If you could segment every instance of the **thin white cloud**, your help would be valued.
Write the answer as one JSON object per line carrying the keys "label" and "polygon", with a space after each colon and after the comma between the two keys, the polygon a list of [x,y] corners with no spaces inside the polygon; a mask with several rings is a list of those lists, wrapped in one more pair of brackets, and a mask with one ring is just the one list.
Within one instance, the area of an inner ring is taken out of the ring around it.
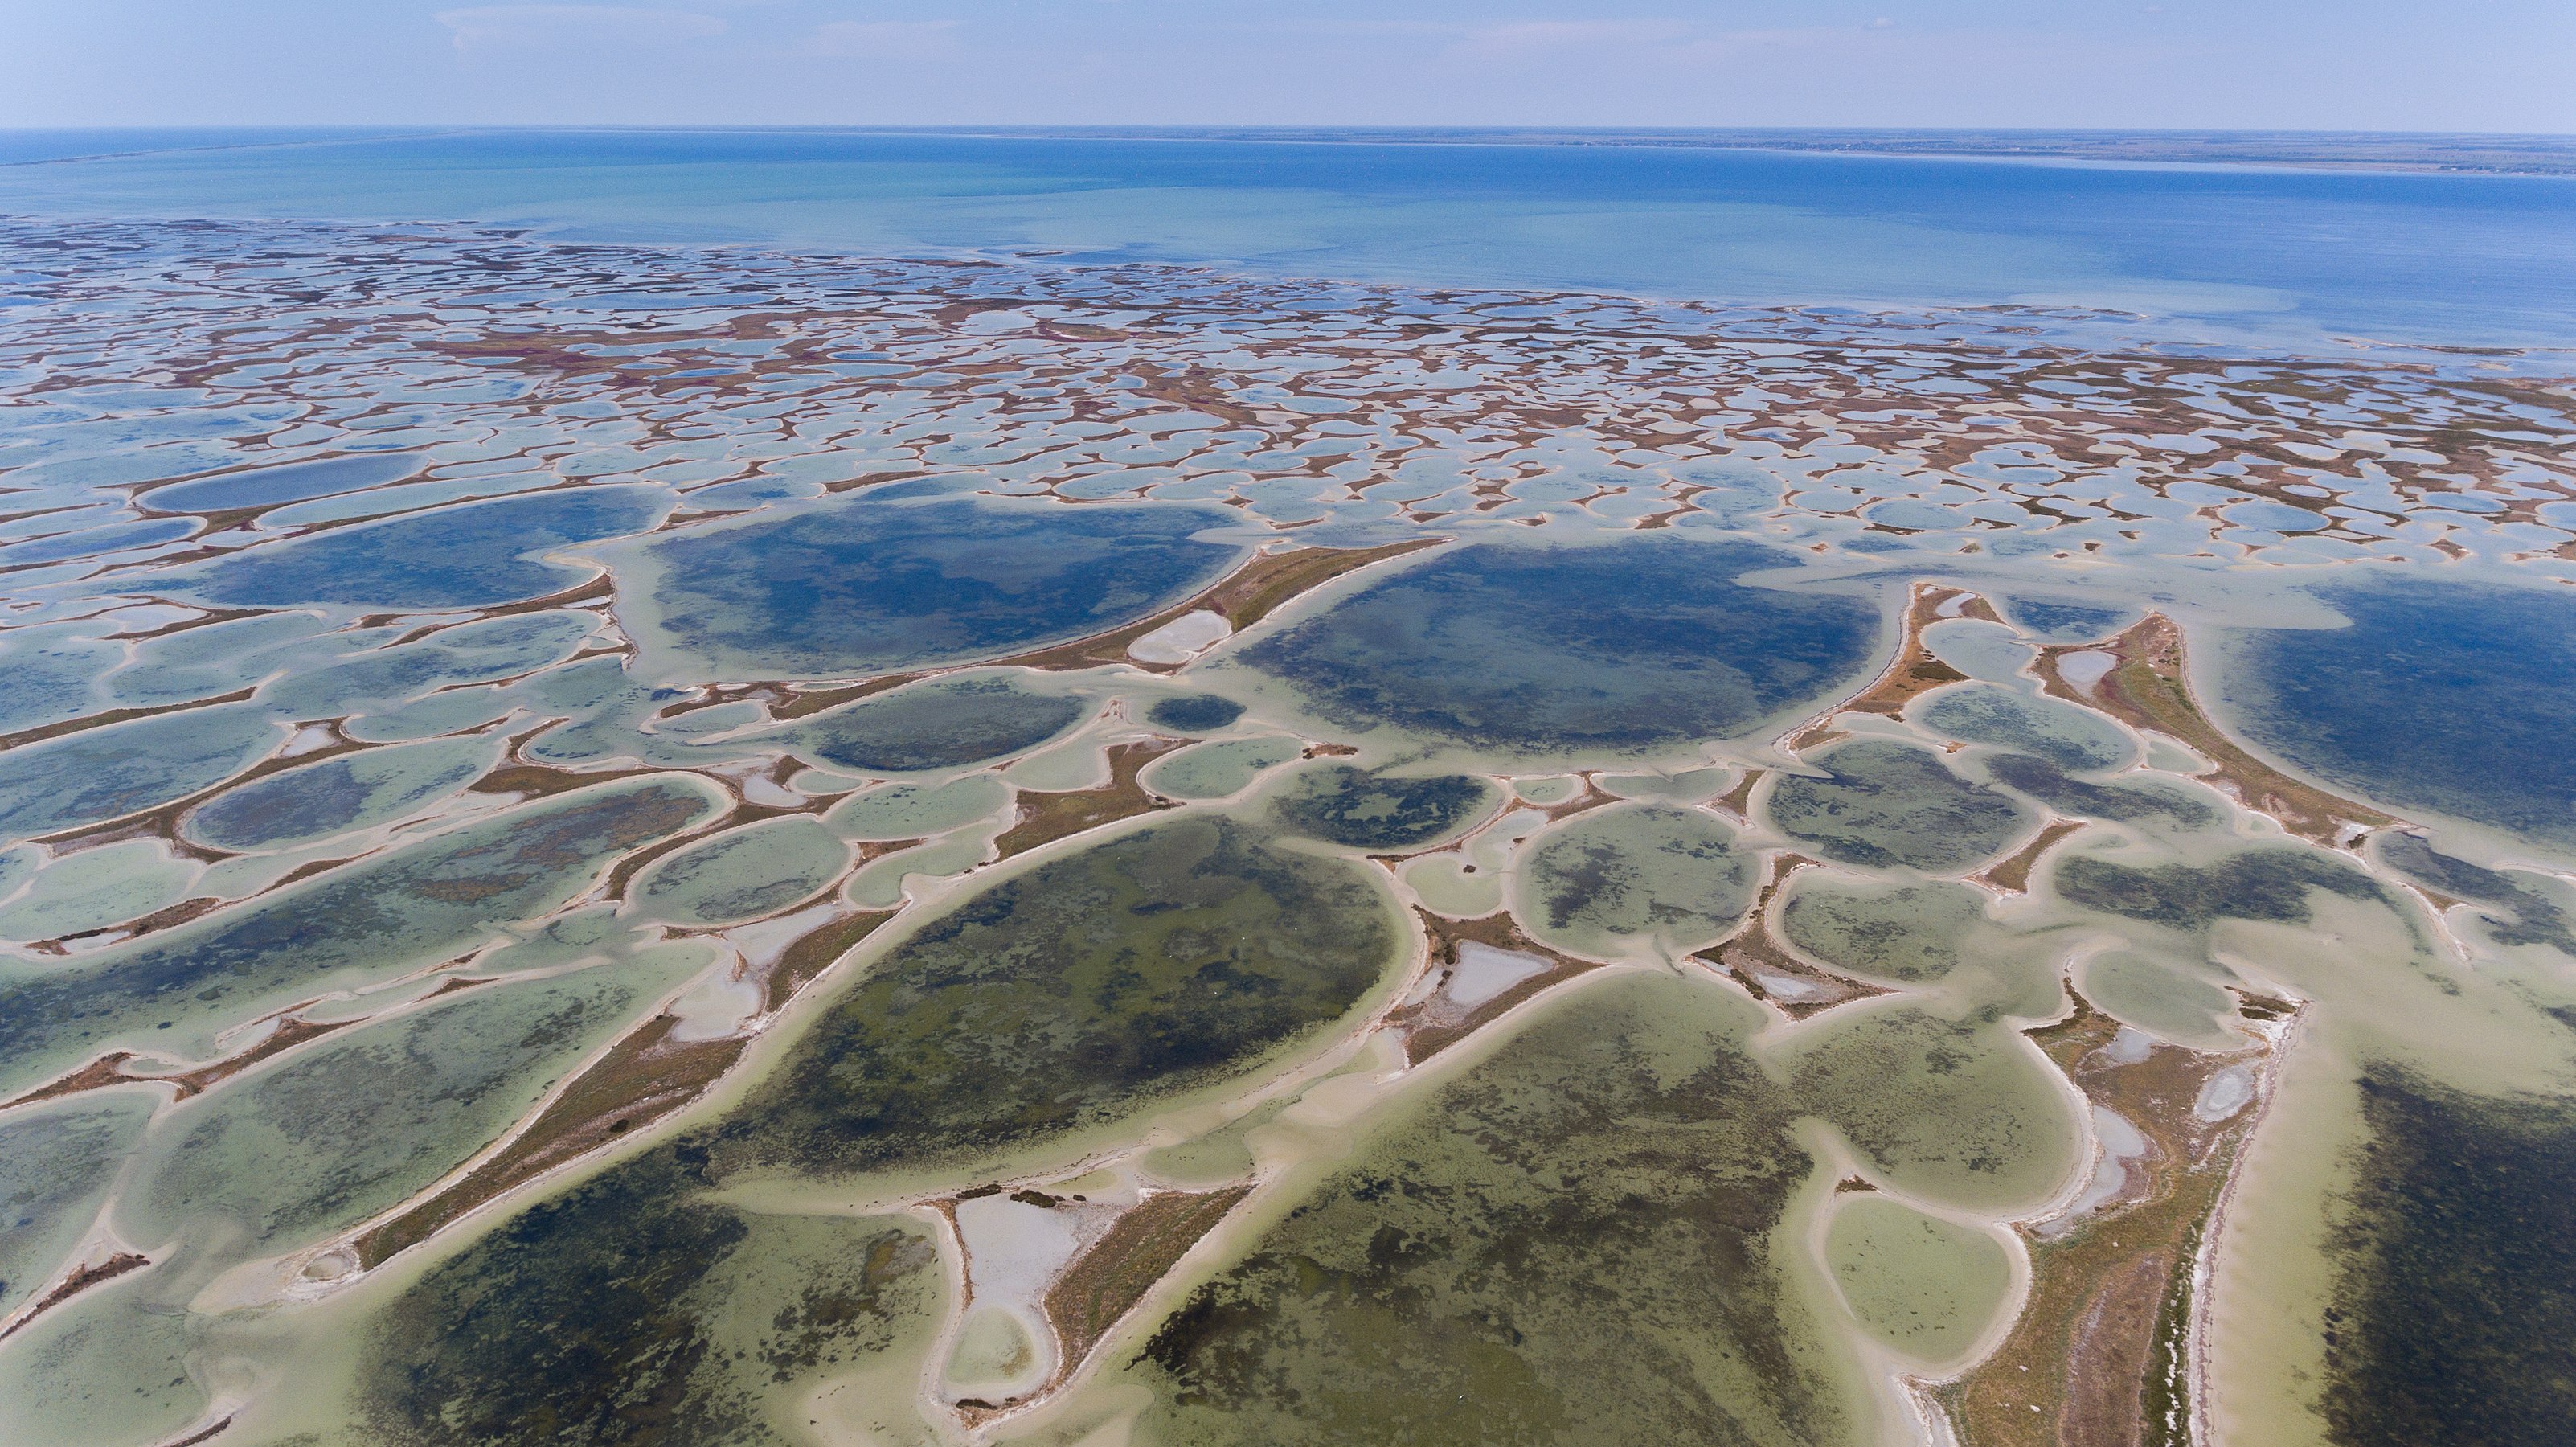
{"label": "thin white cloud", "polygon": [[717,17],[689,11],[629,6],[570,4],[516,4],[460,8],[438,12],[434,18],[449,29],[456,49],[466,52],[553,48],[577,44],[615,43],[653,45],[708,38],[726,32],[727,22]]}
{"label": "thin white cloud", "polygon": [[803,47],[808,53],[832,57],[879,59],[917,59],[941,53],[952,47],[952,33],[960,23],[954,20],[925,21],[837,21],[820,25],[807,39]]}
{"label": "thin white cloud", "polygon": [[1603,47],[1623,48],[1670,42],[1690,34],[1693,28],[1687,22],[1649,19],[1611,20],[1540,20],[1502,23],[1471,28],[1455,47],[1459,53],[1474,56],[1518,56]]}

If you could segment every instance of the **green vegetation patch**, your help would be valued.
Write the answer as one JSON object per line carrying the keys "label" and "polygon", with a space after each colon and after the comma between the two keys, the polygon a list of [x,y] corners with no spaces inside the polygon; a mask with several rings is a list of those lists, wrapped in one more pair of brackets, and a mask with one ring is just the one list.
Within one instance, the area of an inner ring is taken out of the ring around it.
{"label": "green vegetation patch", "polygon": [[1281,849],[1248,824],[1196,815],[1131,833],[993,885],[922,928],[822,1017],[744,1109],[720,1129],[722,1163],[828,1174],[989,1159],[1123,1116],[1153,1101],[1242,1074],[1327,1028],[1382,982],[1403,953],[1403,937],[1386,895],[1359,866]]}
{"label": "green vegetation patch", "polygon": [[1716,1443],[1806,1447],[1867,1436],[1774,1241],[1790,1197],[1816,1167],[1794,1138],[1795,1104],[1742,1050],[1759,1019],[1753,1007],[1685,978],[1641,973],[1581,993],[1379,1135],[1163,1322],[1127,1370],[1159,1398],[1140,1426],[1157,1443],[1444,1447],[1577,1442]]}
{"label": "green vegetation patch", "polygon": [[1870,867],[1903,866],[1937,872],[1956,871],[1993,855],[2023,829],[2027,815],[2006,796],[1959,777],[1930,750],[1886,740],[1860,740],[1839,745],[1814,759],[1826,776],[1783,776],[1767,801],[1771,818],[1784,833],[1808,843],[1829,859]]}

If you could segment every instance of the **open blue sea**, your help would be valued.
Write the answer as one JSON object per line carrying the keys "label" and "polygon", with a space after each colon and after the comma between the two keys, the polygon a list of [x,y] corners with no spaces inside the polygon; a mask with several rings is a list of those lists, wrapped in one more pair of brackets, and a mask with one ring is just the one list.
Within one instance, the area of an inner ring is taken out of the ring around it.
{"label": "open blue sea", "polygon": [[1884,308],[2016,305],[2132,312],[2159,336],[2280,346],[2340,339],[2456,346],[2576,347],[2576,178],[2101,164],[1780,152],[1623,144],[1399,143],[1361,133],[1319,140],[795,130],[269,131],[0,134],[0,213],[54,217],[255,217],[512,223],[569,239],[765,244],[889,255],[1051,253],[1062,259],[1179,261],[1268,274],[1487,287],[1601,290],[1677,299]]}

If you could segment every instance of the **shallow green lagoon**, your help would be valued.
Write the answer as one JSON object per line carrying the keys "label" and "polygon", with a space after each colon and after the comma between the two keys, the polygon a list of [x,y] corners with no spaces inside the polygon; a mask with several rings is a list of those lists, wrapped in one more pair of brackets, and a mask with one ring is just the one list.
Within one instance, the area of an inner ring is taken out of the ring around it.
{"label": "shallow green lagoon", "polygon": [[2117,767],[2136,752],[2128,737],[2107,718],[2054,700],[2035,698],[1994,684],[1973,682],[1939,690],[1908,710],[1926,726],[1960,741],[1997,745],[2039,757],[2064,770],[2082,772]]}
{"label": "shallow green lagoon", "polygon": [[1240,663],[1282,680],[1324,718],[1348,728],[1392,727],[1429,738],[1525,754],[1649,752],[1699,740],[1747,735],[1786,711],[1813,704],[1868,665],[1880,645],[1879,609],[1857,596],[1764,588],[1738,581],[1744,574],[1794,564],[1794,557],[1755,544],[1693,542],[1664,533],[1586,546],[1483,543],[1445,552],[1386,576],[1238,652]]}
{"label": "shallow green lagoon", "polygon": [[1949,1019],[1918,1005],[1889,1001],[1834,1019],[1798,1037],[1788,1067],[1798,1096],[1843,1134],[1887,1183],[1919,1198],[1971,1211],[2026,1209],[2047,1199],[2079,1163],[2077,1125],[2067,1087],[2026,1039],[2004,1024]]}
{"label": "shallow green lagoon", "polygon": [[704,1200],[698,1153],[663,1148],[524,1211],[411,1285],[367,1329],[350,1404],[351,1439],[402,1447],[670,1443],[763,1447],[808,1441],[806,1397],[821,1380],[856,1369],[930,1331],[946,1294],[923,1225],[908,1219],[761,1215]]}
{"label": "shallow green lagoon", "polygon": [[635,1021],[646,1006],[702,966],[701,953],[668,949],[561,976],[485,987],[326,1040],[187,1103],[157,1122],[118,1210],[118,1228],[130,1239],[154,1245],[185,1235],[196,1246],[246,1258],[293,1249],[390,1208],[438,1178],[515,1122],[563,1072]]}
{"label": "shallow green lagoon", "polygon": [[1963,948],[1985,917],[1985,896],[1969,885],[1944,882],[1899,886],[1808,870],[1795,879],[1781,913],[1781,930],[1789,943],[1833,968],[1868,978],[1906,984],[1939,982],[1961,963]]}
{"label": "shallow green lagoon", "polygon": [[1734,829],[1710,813],[1664,805],[1623,805],[1586,812],[1535,840],[1518,869],[1514,911],[1536,937],[1584,954],[1615,955],[1641,945],[1678,954],[1712,943],[1733,929],[1750,904],[1759,872],[1758,856],[1739,846]]}
{"label": "shallow green lagoon", "polygon": [[854,856],[844,841],[822,822],[807,816],[788,816],[729,830],[655,861],[636,879],[631,894],[641,917],[697,928],[722,926],[779,913],[822,893],[847,870]]}
{"label": "shallow green lagoon", "polygon": [[16,1309],[42,1286],[86,1234],[158,1101],[157,1091],[129,1088],[20,1110],[0,1119],[0,1314]]}
{"label": "shallow green lagoon", "polygon": [[1876,1340],[1916,1362],[1933,1365],[1955,1361],[1973,1347],[2001,1309],[2011,1284],[2012,1262],[2006,1248],[1991,1234],[1930,1215],[1871,1193],[1843,1201],[1830,1219],[1824,1248],[1828,1266],[1851,1313]]}
{"label": "shallow green lagoon", "polygon": [[1249,786],[1265,771],[1298,758],[1305,748],[1301,741],[1285,735],[1258,735],[1250,738],[1209,741],[1175,753],[1149,767],[1142,777],[1146,786],[1171,798],[1187,800],[1226,799]]}

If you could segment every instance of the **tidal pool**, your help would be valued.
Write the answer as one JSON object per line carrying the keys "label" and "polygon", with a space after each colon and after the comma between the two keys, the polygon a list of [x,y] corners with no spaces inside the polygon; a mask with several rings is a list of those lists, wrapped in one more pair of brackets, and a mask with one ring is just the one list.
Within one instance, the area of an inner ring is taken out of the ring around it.
{"label": "tidal pool", "polygon": [[353,1398],[360,1439],[396,1447],[487,1447],[491,1444],[780,1443],[805,1439],[813,1388],[929,1333],[946,1295],[924,1227],[910,1219],[757,1214],[704,1199],[703,1152],[665,1146],[527,1209],[436,1267],[402,1293],[368,1329]]}
{"label": "tidal pool", "polygon": [[1284,735],[1261,735],[1248,738],[1211,741],[1180,751],[1150,765],[1141,778],[1149,788],[1168,797],[1185,800],[1225,799],[1251,785],[1263,772],[1301,757],[1304,746],[1300,740]]}
{"label": "tidal pool", "polygon": [[1487,543],[1445,551],[1367,585],[1320,611],[1241,649],[1239,663],[1282,680],[1323,717],[1346,728],[1388,726],[1436,739],[1526,754],[1651,752],[1698,740],[1740,737],[1797,708],[1813,705],[1868,664],[1880,644],[1880,611],[1862,597],[1759,587],[1737,581],[1748,572],[1797,566],[1796,556],[1750,543],[1692,541],[1661,532],[1608,543],[1557,546]]}
{"label": "tidal pool", "polygon": [[2132,865],[2092,855],[2076,854],[2059,862],[2053,876],[2056,893],[2074,904],[2183,931],[2204,930],[2221,918],[2304,924],[2310,917],[2309,891],[2320,890],[2351,899],[2387,900],[2385,889],[2364,873],[2329,856],[2301,849],[2274,847],[2241,851],[2200,866],[2186,863]]}
{"label": "tidal pool", "polygon": [[287,730],[254,706],[229,705],[175,712],[84,730],[0,752],[0,843],[50,834],[156,808],[212,787],[269,753],[287,737]]}
{"label": "tidal pool", "polygon": [[1829,1015],[1798,1037],[1791,1050],[1790,1079],[1807,1105],[1843,1133],[1887,1182],[1916,1197],[1960,1210],[2001,1211],[2030,1208],[2050,1197],[2079,1164],[2077,1124],[2063,1081],[2023,1036],[2004,1025],[1949,1019],[1917,1005],[1892,1000],[1837,1019]]}
{"label": "tidal pool", "polygon": [[437,961],[497,935],[492,921],[527,919],[569,900],[619,854],[687,829],[723,806],[719,790],[689,775],[652,775],[559,795],[409,845],[226,911],[65,965],[0,961],[0,1089],[33,1084],[115,1044],[199,1059],[214,1048],[215,1034],[267,1007]]}
{"label": "tidal pool", "polygon": [[815,716],[786,737],[827,764],[869,773],[912,773],[959,767],[1026,752],[1062,734],[1089,712],[1089,702],[1069,695],[1032,691],[1006,672],[936,679],[877,695]]}
{"label": "tidal pool", "polygon": [[1196,815],[1153,825],[1016,874],[956,904],[893,947],[854,988],[809,1024],[786,1058],[715,1134],[719,1166],[835,1176],[938,1164],[957,1170],[1025,1152],[1163,1100],[1251,1072],[1316,1036],[1384,984],[1406,948],[1390,898],[1361,866],[1280,848],[1259,830],[1224,816]]}
{"label": "tidal pool", "polygon": [[368,829],[426,812],[490,770],[500,759],[506,741],[489,736],[439,739],[367,750],[285,769],[225,792],[190,811],[180,823],[181,833],[196,842],[234,851],[287,849],[351,831]]}
{"label": "tidal pool", "polygon": [[274,505],[373,488],[414,476],[425,468],[427,459],[415,453],[358,453],[246,469],[148,489],[138,496],[144,506],[158,511],[204,513]]}
{"label": "tidal pool", "polygon": [[1343,765],[1327,765],[1298,772],[1286,780],[1273,795],[1272,812],[1283,826],[1312,838],[1371,852],[1418,848],[1457,833],[1488,814],[1500,803],[1500,794],[1488,780],[1469,775],[1400,776]]}
{"label": "tidal pool", "polygon": [[1156,1327],[1124,1374],[1155,1394],[1140,1427],[1163,1444],[1488,1444],[1568,1441],[1767,1444],[1786,1447],[1874,1440],[1869,1404],[1808,1306],[1781,1223],[1817,1166],[1793,1131],[1800,1107],[1745,1051],[1763,1018],[1757,1007],[1705,982],[1651,973],[1601,981],[1522,1029],[1486,1059],[1370,1129],[1350,1160],[1310,1187]]}
{"label": "tidal pool", "polygon": [[2097,783],[2070,777],[2054,759],[2022,754],[1997,754],[1981,760],[1990,779],[2069,816],[2131,823],[2160,818],[2179,828],[2196,829],[2215,825],[2223,817],[2215,801],[2170,784],[2125,780]]}
{"label": "tidal pool", "polygon": [[1519,870],[1514,911],[1537,938],[1586,954],[1612,955],[1640,943],[1678,954],[1711,943],[1733,929],[1748,908],[1759,871],[1758,855],[1739,847],[1734,829],[1707,812],[1665,805],[1623,805],[1586,812],[1534,842]]}
{"label": "tidal pool", "polygon": [[848,870],[854,856],[845,841],[822,822],[807,816],[788,816],[730,829],[653,862],[634,882],[629,896],[640,917],[695,928],[716,927],[780,913],[821,893]]}
{"label": "tidal pool", "polygon": [[2397,806],[2425,808],[2507,829],[2560,850],[2576,847],[2576,752],[2565,745],[2576,732],[2576,597],[2565,587],[2506,586],[2408,575],[2320,586],[2316,593],[2351,621],[2342,628],[2240,630],[2223,638],[2220,682],[2227,718],[2263,747],[2327,781]]}
{"label": "tidal pool", "polygon": [[82,1240],[159,1101],[156,1090],[131,1087],[13,1111],[0,1119],[0,1313],[10,1312],[30,1298]]}
{"label": "tidal pool", "polygon": [[648,670],[721,680],[855,677],[998,657],[1107,630],[1148,615],[1206,587],[1241,556],[1240,547],[1195,536],[1234,523],[1228,514],[1207,508],[1149,504],[1083,506],[971,497],[874,497],[864,493],[796,509],[767,511],[745,520],[688,529],[633,551],[632,581],[621,574],[621,611],[645,646]]}
{"label": "tidal pool", "polygon": [[1243,704],[1231,699],[1211,694],[1190,694],[1159,699],[1147,710],[1146,721],[1153,726],[1182,733],[1211,733],[1230,726],[1242,717],[1246,710]]}
{"label": "tidal pool", "polygon": [[1829,859],[1870,867],[1901,866],[1933,872],[1954,872],[1992,856],[2024,829],[2030,816],[2005,796],[1958,776],[1931,750],[1890,740],[1862,739],[1836,745],[1810,760],[1825,776],[1782,775],[1765,805],[1773,822],[1787,835],[1805,842]]}
{"label": "tidal pool", "polygon": [[289,1250],[382,1212],[438,1179],[517,1120],[567,1069],[632,1022],[648,1003],[703,964],[697,949],[668,949],[660,954],[538,980],[483,987],[332,1038],[187,1102],[156,1123],[116,1213],[120,1231],[129,1239],[155,1246],[181,1237],[236,1259]]}

